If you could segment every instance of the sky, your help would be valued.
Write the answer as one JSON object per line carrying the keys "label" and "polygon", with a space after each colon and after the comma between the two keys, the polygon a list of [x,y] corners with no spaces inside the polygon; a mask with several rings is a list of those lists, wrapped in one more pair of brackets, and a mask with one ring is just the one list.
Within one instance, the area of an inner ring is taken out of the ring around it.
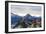
{"label": "sky", "polygon": [[17,14],[21,16],[26,16],[24,15],[29,14],[33,16],[41,16],[41,6],[33,6],[21,5],[11,5],[11,12],[15,14]]}

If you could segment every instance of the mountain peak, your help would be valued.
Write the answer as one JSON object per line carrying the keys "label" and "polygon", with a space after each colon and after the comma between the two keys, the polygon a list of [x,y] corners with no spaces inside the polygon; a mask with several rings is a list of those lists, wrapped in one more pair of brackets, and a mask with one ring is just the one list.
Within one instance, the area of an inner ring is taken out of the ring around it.
{"label": "mountain peak", "polygon": [[28,16],[32,16],[29,14],[25,15]]}

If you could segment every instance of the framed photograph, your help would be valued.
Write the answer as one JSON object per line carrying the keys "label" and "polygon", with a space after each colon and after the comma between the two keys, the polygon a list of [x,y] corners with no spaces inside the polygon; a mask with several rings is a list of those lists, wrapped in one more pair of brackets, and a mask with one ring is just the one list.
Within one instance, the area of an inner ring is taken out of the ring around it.
{"label": "framed photograph", "polygon": [[8,33],[12,33],[25,32],[34,32],[41,31],[45,31],[45,3],[42,3],[38,2],[40,3],[36,2],[28,2],[16,1],[5,1],[5,32]]}

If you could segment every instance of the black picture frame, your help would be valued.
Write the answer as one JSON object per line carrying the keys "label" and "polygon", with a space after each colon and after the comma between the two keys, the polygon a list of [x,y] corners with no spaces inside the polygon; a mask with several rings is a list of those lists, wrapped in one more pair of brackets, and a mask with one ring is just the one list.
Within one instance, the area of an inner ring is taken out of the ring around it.
{"label": "black picture frame", "polygon": [[[5,33],[15,33],[26,32],[34,32],[45,31],[45,3],[35,2],[28,2],[16,1],[5,1]],[[43,11],[44,9],[44,26],[43,24],[44,28],[43,30],[38,30],[26,31],[22,31],[12,32],[8,32],[8,4],[9,2],[14,3],[25,3],[36,4],[43,4],[44,8]]]}

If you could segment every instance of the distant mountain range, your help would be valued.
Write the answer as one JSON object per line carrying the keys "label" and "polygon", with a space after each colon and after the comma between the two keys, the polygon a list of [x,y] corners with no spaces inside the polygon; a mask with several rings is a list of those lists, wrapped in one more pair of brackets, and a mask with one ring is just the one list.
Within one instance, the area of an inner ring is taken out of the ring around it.
{"label": "distant mountain range", "polygon": [[22,17],[22,16],[12,14],[11,17],[11,24],[15,24],[16,26],[23,18],[25,22],[26,20],[27,22],[32,20],[35,19],[33,20],[37,19],[41,19],[41,16],[37,17],[38,16],[32,16],[29,14],[26,15]]}

